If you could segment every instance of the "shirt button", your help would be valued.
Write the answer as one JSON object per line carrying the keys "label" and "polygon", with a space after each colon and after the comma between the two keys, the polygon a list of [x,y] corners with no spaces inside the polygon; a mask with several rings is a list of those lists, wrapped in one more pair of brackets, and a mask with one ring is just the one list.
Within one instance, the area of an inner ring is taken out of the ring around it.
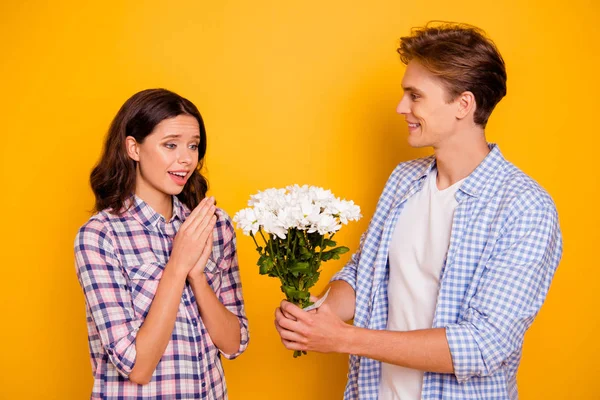
{"label": "shirt button", "polygon": [[187,299],[187,294],[184,293],[182,297],[184,298],[182,299]]}
{"label": "shirt button", "polygon": [[203,387],[207,386],[206,385],[205,381],[204,383],[203,381],[201,385],[203,386],[201,387]]}
{"label": "shirt button", "polygon": [[197,320],[196,319],[192,319],[192,323],[195,325],[197,325]]}

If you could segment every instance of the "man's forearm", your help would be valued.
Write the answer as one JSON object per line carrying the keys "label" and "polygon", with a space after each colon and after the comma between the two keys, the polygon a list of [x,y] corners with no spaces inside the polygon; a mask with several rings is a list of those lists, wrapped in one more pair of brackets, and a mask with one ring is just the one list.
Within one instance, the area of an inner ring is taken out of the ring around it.
{"label": "man's forearm", "polygon": [[453,373],[454,371],[451,355],[444,328],[438,328],[403,332],[382,330],[373,330],[349,326],[344,335],[340,339],[340,352],[362,356],[381,361],[387,363],[424,371],[442,373]]}
{"label": "man's forearm", "polygon": [[[333,312],[340,317],[343,321],[348,321],[354,318],[355,306],[356,298],[354,289],[345,281],[341,280],[332,281],[328,287],[331,288],[325,303],[329,305]],[[322,297],[327,290],[327,287],[321,295]]]}

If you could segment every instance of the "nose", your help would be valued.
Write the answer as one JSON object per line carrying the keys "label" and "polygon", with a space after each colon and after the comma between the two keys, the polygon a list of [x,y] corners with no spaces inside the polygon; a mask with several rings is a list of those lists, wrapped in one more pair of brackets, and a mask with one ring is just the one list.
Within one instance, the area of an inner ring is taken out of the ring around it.
{"label": "nose", "polygon": [[410,113],[410,107],[409,103],[408,96],[404,95],[401,100],[397,106],[396,111],[398,114],[405,115]]}
{"label": "nose", "polygon": [[194,158],[197,154],[193,151],[187,149],[183,150],[182,150],[179,154],[178,160],[180,164],[189,165],[193,162],[193,156]]}

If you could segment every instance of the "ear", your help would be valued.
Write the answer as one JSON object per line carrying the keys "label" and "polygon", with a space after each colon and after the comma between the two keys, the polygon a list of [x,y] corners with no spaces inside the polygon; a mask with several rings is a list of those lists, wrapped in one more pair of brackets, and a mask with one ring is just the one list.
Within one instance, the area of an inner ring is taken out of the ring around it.
{"label": "ear", "polygon": [[458,107],[456,117],[458,119],[463,119],[469,115],[475,112],[476,106],[476,102],[473,93],[469,91],[465,91],[458,96],[456,100]]}
{"label": "ear", "polygon": [[135,161],[139,161],[139,146],[137,141],[132,136],[128,136],[126,139],[126,144],[125,142],[127,152],[129,157]]}

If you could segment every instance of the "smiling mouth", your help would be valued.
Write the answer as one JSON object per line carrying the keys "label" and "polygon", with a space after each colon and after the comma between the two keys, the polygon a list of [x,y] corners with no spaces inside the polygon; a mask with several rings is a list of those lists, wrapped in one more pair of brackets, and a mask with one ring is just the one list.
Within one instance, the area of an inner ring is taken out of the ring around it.
{"label": "smiling mouth", "polygon": [[185,178],[187,175],[187,173],[183,172],[167,172],[170,174],[178,177]]}
{"label": "smiling mouth", "polygon": [[418,123],[408,123],[408,127],[411,128],[416,128],[420,127],[420,124]]}

